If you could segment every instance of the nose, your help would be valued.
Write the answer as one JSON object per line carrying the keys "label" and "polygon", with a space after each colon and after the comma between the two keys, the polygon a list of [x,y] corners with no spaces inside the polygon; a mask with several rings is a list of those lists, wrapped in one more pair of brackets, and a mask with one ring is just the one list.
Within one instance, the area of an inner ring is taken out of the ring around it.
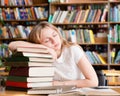
{"label": "nose", "polygon": [[56,39],[54,38],[52,38],[52,44],[56,44]]}

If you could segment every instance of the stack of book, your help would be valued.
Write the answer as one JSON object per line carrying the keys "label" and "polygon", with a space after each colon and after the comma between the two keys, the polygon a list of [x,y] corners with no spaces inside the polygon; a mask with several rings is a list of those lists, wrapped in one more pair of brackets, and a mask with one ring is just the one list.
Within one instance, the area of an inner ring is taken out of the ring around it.
{"label": "stack of book", "polygon": [[53,64],[54,59],[53,61],[52,55],[47,52],[46,49],[31,47],[21,47],[17,48],[16,52],[15,52],[9,57],[5,58],[5,60],[4,64],[7,66],[11,66],[11,68],[8,76],[6,82],[6,89],[17,90],[17,89],[19,90],[28,91],[29,89],[44,88],[42,87],[52,86],[52,84],[55,68]]}

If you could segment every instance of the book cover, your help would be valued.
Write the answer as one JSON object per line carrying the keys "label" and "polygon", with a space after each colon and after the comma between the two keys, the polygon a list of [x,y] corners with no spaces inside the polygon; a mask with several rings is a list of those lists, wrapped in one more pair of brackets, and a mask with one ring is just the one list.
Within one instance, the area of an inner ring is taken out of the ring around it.
{"label": "book cover", "polygon": [[78,10],[77,12],[76,10],[76,15],[73,22],[77,23],[77,20],[79,16],[80,12],[80,10]]}
{"label": "book cover", "polygon": [[55,22],[57,17],[59,13],[59,10],[56,10],[53,14],[53,19],[52,17],[51,23],[54,23]]}
{"label": "book cover", "polygon": [[95,51],[93,51],[92,54],[93,54],[95,58],[98,63],[98,64],[102,64],[102,63],[99,58]]}
{"label": "book cover", "polygon": [[95,17],[93,22],[99,22],[102,14],[102,9],[98,9]]}
{"label": "book cover", "polygon": [[54,76],[54,73],[55,67],[53,66],[49,67],[11,67],[9,74],[9,75],[16,76]]}
{"label": "book cover", "polygon": [[29,61],[31,62],[27,61],[29,62],[25,61],[26,62],[22,61],[24,62],[20,61],[22,62],[4,62],[4,65],[7,66],[21,67],[25,66],[23,67],[27,66],[25,67],[29,66],[27,67],[31,66],[35,66],[33,67],[40,66],[53,66],[53,63],[51,62],[33,62]]}
{"label": "book cover", "polygon": [[15,56],[19,56],[32,57],[36,57],[47,58],[51,58],[52,60],[52,55],[50,54],[37,53],[29,52],[14,52],[12,56],[12,57]]}
{"label": "book cover", "polygon": [[48,82],[53,81],[53,76],[49,76],[39,77],[33,77],[19,76],[13,76],[9,75],[8,77],[7,75],[7,80],[9,81],[22,82],[47,82],[50,81]]}
{"label": "book cover", "polygon": [[58,22],[59,23],[63,23],[65,18],[66,18],[66,17],[68,13],[68,11],[63,11],[61,16]]}
{"label": "book cover", "polygon": [[10,86],[13,87],[11,86],[16,87],[26,88],[39,87],[52,86],[52,82],[22,82],[8,81],[7,79],[6,84],[6,86]]}
{"label": "book cover", "polygon": [[27,92],[28,89],[31,89],[29,88],[25,88],[19,87],[7,86],[6,86],[5,90],[8,91],[6,90],[11,91],[16,91]]}
{"label": "book cover", "polygon": [[95,43],[94,33],[93,30],[89,30],[90,43]]}
{"label": "book cover", "polygon": [[5,63],[6,62],[23,62],[27,61],[38,62],[54,62],[54,60],[50,58],[46,58],[34,57],[30,57],[16,56],[12,56],[14,57],[10,57],[4,58]]}
{"label": "book cover", "polygon": [[37,18],[34,10],[34,7],[31,7],[30,9],[31,15],[32,13],[33,20]]}
{"label": "book cover", "polygon": [[85,11],[85,15],[83,21],[83,22],[87,22],[86,21],[88,17],[88,15],[90,11],[90,9],[86,9]]}
{"label": "book cover", "polygon": [[63,11],[60,10],[58,14],[56,19],[55,19],[54,23],[59,23],[59,21]]}
{"label": "book cover", "polygon": [[96,53],[102,64],[107,64],[107,63],[104,57],[101,55],[97,53]]}
{"label": "book cover", "polygon": [[91,64],[94,64],[95,63],[92,57],[91,56],[91,51],[86,50],[88,51],[85,52],[87,57]]}

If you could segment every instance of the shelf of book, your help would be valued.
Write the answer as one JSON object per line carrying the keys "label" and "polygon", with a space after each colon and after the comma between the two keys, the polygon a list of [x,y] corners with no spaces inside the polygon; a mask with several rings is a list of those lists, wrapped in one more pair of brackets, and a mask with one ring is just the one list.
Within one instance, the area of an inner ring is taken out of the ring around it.
{"label": "shelf of book", "polygon": [[[99,63],[95,62],[97,63],[92,62],[92,64],[94,67],[94,68],[99,70],[104,69],[110,70],[113,69],[119,70],[120,62],[116,64],[114,63],[113,62],[113,54],[112,49],[116,47],[117,48],[116,55],[120,47],[118,47],[120,43],[118,42],[112,42],[109,40],[114,40],[115,36],[113,32],[111,32],[120,27],[117,26],[120,24],[120,20],[116,21],[113,19],[116,18],[118,13],[114,13],[113,10],[119,9],[120,1],[118,0],[113,1],[105,0],[86,0],[82,1],[74,0],[63,0],[65,1],[59,0],[50,0],[50,13],[49,17],[50,17],[48,21],[56,26],[60,29],[60,31],[64,38],[73,42],[77,43],[82,46],[85,51],[91,51],[91,53],[97,52],[101,55],[102,55],[105,61],[104,64]],[[91,38],[90,36],[85,37],[85,33],[90,35],[92,33],[90,33],[86,31],[90,31],[92,30],[94,39],[91,43],[91,39],[87,40],[86,38]],[[75,36],[71,36],[72,32]],[[66,14],[68,15],[63,15],[63,13]],[[92,20],[89,19],[91,16]],[[84,39],[81,40],[81,38],[85,38]],[[117,38],[120,37],[119,35]],[[112,10],[112,14],[111,12]],[[96,19],[97,17],[97,21]]]}
{"label": "shelf of book", "polygon": [[4,22],[34,22],[43,21],[47,21],[47,18],[42,18],[44,19],[36,19],[38,20],[34,19],[28,19],[24,20],[26,19],[22,20],[11,20],[13,19],[9,20],[5,20],[2,22],[6,23]]}
{"label": "shelf of book", "polygon": [[113,86],[120,86],[120,71],[114,70],[104,70],[103,72],[106,74],[106,78],[108,82],[107,81],[108,85]]}
{"label": "shelf of book", "polygon": [[[11,54],[8,48],[7,49],[8,43],[10,43],[12,41],[22,40],[26,41],[28,39],[26,39],[29,33],[32,29],[33,25],[34,26],[41,21],[47,21],[48,19],[48,13],[49,5],[48,0],[0,0],[0,66],[4,66],[4,58],[9,56]],[[0,76],[4,74],[9,74],[4,72],[0,74]]]}

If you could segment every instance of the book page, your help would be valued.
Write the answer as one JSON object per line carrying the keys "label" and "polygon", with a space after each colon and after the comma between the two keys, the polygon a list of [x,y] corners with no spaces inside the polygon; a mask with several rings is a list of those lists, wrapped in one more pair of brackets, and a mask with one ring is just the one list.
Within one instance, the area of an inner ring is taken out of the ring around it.
{"label": "book page", "polygon": [[115,91],[110,88],[105,88],[101,89],[103,88],[98,89],[94,88],[81,88],[80,91],[82,90],[86,95],[102,95],[100,96],[104,95],[113,96],[111,95],[115,96],[114,95],[120,96],[120,93],[119,93]]}

